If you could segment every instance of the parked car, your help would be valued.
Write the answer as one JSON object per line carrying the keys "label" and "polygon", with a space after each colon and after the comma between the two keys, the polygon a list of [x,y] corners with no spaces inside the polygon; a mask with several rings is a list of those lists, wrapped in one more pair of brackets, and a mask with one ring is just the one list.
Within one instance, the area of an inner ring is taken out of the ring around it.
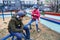
{"label": "parked car", "polygon": [[43,11],[44,7],[42,6],[40,6],[39,9],[39,11]]}
{"label": "parked car", "polygon": [[52,10],[52,9],[47,7],[47,8],[42,9],[45,11],[51,12]]}
{"label": "parked car", "polygon": [[41,11],[47,11],[51,12],[52,10],[50,7],[46,6],[40,6],[39,9]]}

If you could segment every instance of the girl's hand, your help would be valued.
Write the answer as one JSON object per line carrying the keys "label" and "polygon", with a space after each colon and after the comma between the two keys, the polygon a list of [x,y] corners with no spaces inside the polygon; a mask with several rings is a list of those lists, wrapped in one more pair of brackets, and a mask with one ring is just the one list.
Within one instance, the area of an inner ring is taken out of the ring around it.
{"label": "girl's hand", "polygon": [[36,14],[33,15],[36,16]]}

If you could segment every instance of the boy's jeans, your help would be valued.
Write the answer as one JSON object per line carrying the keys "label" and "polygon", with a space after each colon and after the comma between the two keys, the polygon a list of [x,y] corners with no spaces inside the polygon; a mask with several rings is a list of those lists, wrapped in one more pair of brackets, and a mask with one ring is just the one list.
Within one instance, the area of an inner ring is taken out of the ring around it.
{"label": "boy's jeans", "polygon": [[23,29],[24,29],[26,33],[22,34],[24,33],[13,32],[11,31],[10,33],[18,38],[16,39],[18,40],[22,40],[23,35],[25,40],[28,39],[30,39],[30,32],[28,27],[26,26],[24,26]]}

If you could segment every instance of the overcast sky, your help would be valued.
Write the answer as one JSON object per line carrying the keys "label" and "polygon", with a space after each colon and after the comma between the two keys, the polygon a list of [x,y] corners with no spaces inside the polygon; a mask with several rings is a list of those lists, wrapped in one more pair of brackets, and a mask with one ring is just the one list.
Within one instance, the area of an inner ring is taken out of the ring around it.
{"label": "overcast sky", "polygon": [[0,3],[2,3],[2,0],[0,0]]}

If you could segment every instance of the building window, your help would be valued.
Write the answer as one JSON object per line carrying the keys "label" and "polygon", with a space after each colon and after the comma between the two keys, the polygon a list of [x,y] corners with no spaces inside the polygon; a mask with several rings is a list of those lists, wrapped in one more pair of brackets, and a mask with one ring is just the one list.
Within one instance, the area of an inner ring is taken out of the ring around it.
{"label": "building window", "polygon": [[11,1],[8,1],[8,4],[11,4]]}
{"label": "building window", "polygon": [[6,5],[8,4],[8,1],[3,1],[3,4]]}
{"label": "building window", "polygon": [[21,1],[22,4],[24,4],[24,1]]}

